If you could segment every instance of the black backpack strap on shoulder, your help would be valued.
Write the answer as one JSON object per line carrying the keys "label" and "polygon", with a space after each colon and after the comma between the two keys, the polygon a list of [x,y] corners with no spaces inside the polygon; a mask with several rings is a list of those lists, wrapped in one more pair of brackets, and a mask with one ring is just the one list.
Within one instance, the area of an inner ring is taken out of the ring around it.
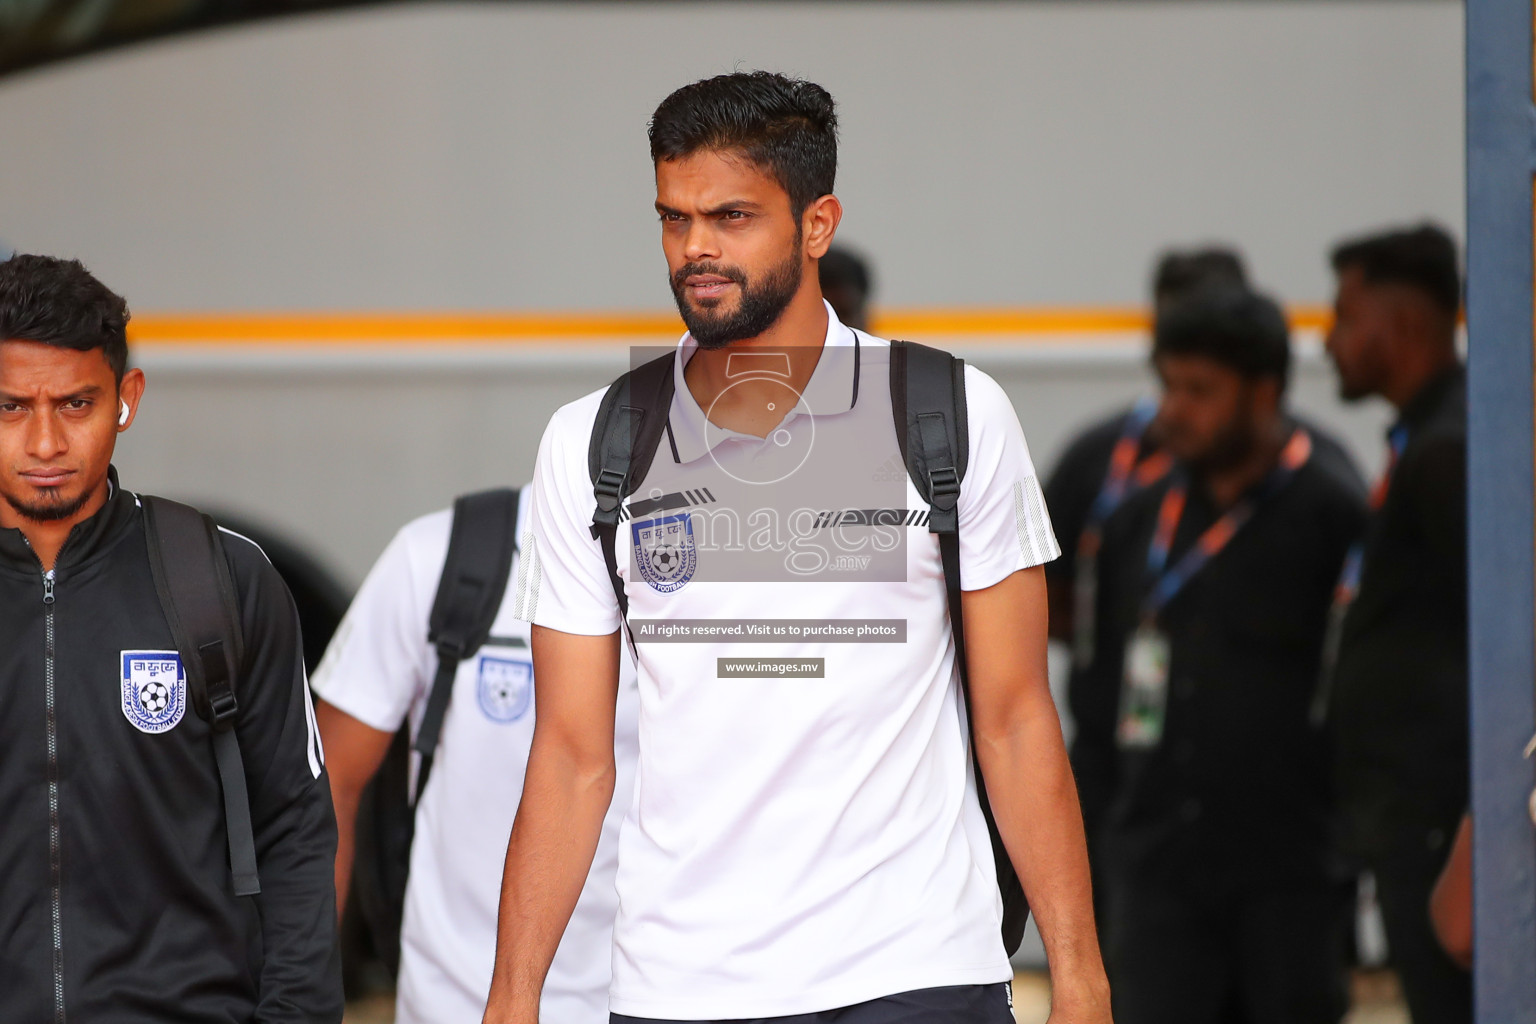
{"label": "black backpack strap on shoulder", "polygon": [[191,507],[160,498],[141,495],[151,569],[157,593],[178,650],[194,710],[212,726],[214,752],[222,791],[231,869],[237,896],[259,895],[260,887],[246,779],[235,727],[239,709],[236,688],[245,653],[239,606],[232,575],[214,521]]}
{"label": "black backpack strap on shoulder", "polygon": [[589,473],[593,483],[595,505],[591,533],[602,549],[621,614],[627,619],[628,602],[618,570],[615,544],[622,503],[647,476],[666,425],[675,388],[674,377],[675,353],[669,352],[625,373],[610,386],[601,403],[589,443]]}
{"label": "black backpack strap on shoulder", "polygon": [[961,691],[971,735],[972,760],[979,801],[988,828],[1003,905],[1002,935],[1010,957],[1021,944],[1030,908],[992,813],[976,748],[962,600],[958,513],[960,486],[967,468],[969,445],[963,361],[946,352],[917,344],[894,340],[891,355],[891,383],[894,418],[902,453],[909,475],[922,498],[930,504],[929,527],[939,544]]}
{"label": "black backpack strap on shoulder", "polygon": [[501,488],[460,496],[455,502],[447,555],[429,619],[428,639],[437,653],[438,667],[413,747],[420,756],[414,800],[418,803],[428,781],[459,664],[478,650],[489,636],[506,590],[516,546],[516,525],[520,493],[515,489]]}

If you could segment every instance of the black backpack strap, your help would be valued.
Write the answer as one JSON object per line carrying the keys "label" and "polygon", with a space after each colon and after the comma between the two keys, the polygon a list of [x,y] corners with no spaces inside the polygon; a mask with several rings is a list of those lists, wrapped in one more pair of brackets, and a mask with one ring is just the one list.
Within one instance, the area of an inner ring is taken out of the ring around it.
{"label": "black backpack strap", "polygon": [[231,870],[236,895],[247,896],[259,894],[260,886],[246,779],[235,727],[239,709],[236,686],[245,653],[239,606],[231,573],[214,521],[191,507],[160,498],[141,495],[150,564],[156,591],[179,653],[191,701],[198,714],[212,725],[215,758],[222,791]]}
{"label": "black backpack strap", "polygon": [[438,667],[413,747],[420,756],[414,800],[418,804],[430,775],[459,664],[482,647],[491,630],[505,593],[516,548],[515,534],[519,500],[518,490],[503,488],[469,494],[456,498],[446,559],[430,615],[428,639],[437,652]]}
{"label": "black backpack strap", "polygon": [[589,474],[593,482],[595,504],[591,532],[601,547],[621,614],[627,619],[628,601],[618,569],[615,543],[622,503],[646,477],[666,425],[675,388],[674,377],[675,352],[669,352],[622,375],[609,388],[600,405],[589,443]]}
{"label": "black backpack strap", "polygon": [[972,759],[979,801],[988,828],[1004,910],[1002,926],[1004,945],[1010,957],[1021,945],[1029,910],[1023,889],[997,827],[986,790],[975,741],[962,600],[958,513],[959,489],[968,465],[969,443],[963,361],[944,351],[913,343],[893,341],[890,371],[894,421],[904,461],[919,495],[930,505],[929,527],[939,544],[962,696],[971,734]]}

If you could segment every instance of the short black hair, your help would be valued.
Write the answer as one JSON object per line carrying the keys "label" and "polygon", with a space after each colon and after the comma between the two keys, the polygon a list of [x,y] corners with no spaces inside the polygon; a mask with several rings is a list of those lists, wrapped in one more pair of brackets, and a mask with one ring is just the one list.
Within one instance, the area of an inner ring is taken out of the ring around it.
{"label": "short black hair", "polygon": [[1434,223],[1425,223],[1415,227],[1392,230],[1345,240],[1334,248],[1331,255],[1333,269],[1340,274],[1351,268],[1359,268],[1368,284],[1397,284],[1412,288],[1430,299],[1440,311],[1454,318],[1461,308],[1462,287],[1456,245],[1449,233]]}
{"label": "short black hair", "polygon": [[675,91],[659,104],[648,127],[652,162],[680,159],[702,150],[735,150],[769,173],[789,195],[792,211],[797,218],[813,200],[834,191],[837,157],[837,121],[832,96],[820,85],[766,71],[725,74],[693,83]]}
{"label": "short black hair", "polygon": [[866,298],[871,295],[873,282],[867,259],[845,246],[832,245],[818,262],[819,280],[823,288],[834,286],[850,287]]}
{"label": "short black hair", "polygon": [[40,255],[18,254],[0,263],[0,341],[17,340],[37,342],[80,351],[101,350],[120,385],[129,359],[125,328],[131,316],[125,299],[106,288],[77,260],[65,260]]}
{"label": "short black hair", "polygon": [[1154,268],[1152,288],[1155,303],[1159,305],[1177,300],[1204,286],[1215,284],[1246,286],[1248,281],[1243,258],[1236,250],[1221,246],[1209,246],[1190,250],[1168,250],[1161,254]]}
{"label": "short black hair", "polygon": [[1206,357],[1251,378],[1275,377],[1284,385],[1289,373],[1291,356],[1288,324],[1281,308],[1271,299],[1242,286],[1214,283],[1201,288],[1171,303],[1157,317],[1154,332],[1153,355],[1189,355]]}

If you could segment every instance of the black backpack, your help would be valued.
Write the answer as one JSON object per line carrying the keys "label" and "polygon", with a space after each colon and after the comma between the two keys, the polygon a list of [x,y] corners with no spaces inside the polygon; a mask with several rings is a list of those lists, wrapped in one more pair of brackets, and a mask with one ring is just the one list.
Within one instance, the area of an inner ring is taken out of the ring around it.
{"label": "black backpack", "polygon": [[240,609],[231,572],[213,519],[186,505],[147,495],[139,497],[146,521],[146,539],[154,586],[180,657],[190,699],[197,714],[212,725],[214,754],[221,786],[234,892],[239,896],[254,896],[261,892],[243,761],[234,729],[239,709],[236,691],[245,654]]}
{"label": "black backpack", "polygon": [[[473,656],[487,640],[504,596],[516,547],[515,529],[520,492],[514,489],[498,489],[461,496],[455,502],[447,555],[430,615],[428,637],[438,656],[438,667],[414,744],[408,723],[397,732],[379,770],[361,795],[356,822],[352,893],[376,951],[392,976],[398,975],[402,918],[417,806],[428,782],[459,663]],[[409,784],[410,750],[414,747],[420,758],[413,801]]]}
{"label": "black backpack", "polygon": [[[890,355],[890,387],[896,432],[907,471],[920,495],[930,505],[929,530],[938,535],[962,693],[969,722],[972,713],[962,609],[957,506],[969,451],[963,361],[948,353],[918,344],[893,340]],[[617,379],[604,396],[595,421],[588,454],[595,504],[591,531],[602,549],[618,604],[627,619],[629,605],[617,567],[615,540],[623,502],[647,476],[666,424],[674,390],[674,352],[638,366]],[[1010,957],[1020,946],[1030,910],[1024,891],[999,834],[984,785],[972,735],[972,757],[980,804],[989,830],[1003,906],[1002,937]]]}

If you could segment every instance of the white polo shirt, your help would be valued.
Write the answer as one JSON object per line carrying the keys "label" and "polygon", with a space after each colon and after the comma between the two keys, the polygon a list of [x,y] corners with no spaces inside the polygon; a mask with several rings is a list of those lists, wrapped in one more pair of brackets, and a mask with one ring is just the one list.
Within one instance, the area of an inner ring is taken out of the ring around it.
{"label": "white polo shirt", "polygon": [[[888,382],[889,343],[838,324],[828,306],[829,329],[815,374],[783,423],[765,439],[712,426],[683,381],[682,366],[696,348],[689,336],[681,340],[669,423],[649,475],[626,506],[616,554],[625,583],[640,672],[640,756],[633,803],[622,828],[611,1008],[625,1015],[686,1020],[787,1015],[825,1010],[917,988],[1001,982],[1012,976],[999,934],[1001,909],[990,846],[971,776],[938,545],[898,453]],[[586,457],[601,391],[556,412],[540,444],[516,613],[545,627],[576,634],[606,635],[622,623],[601,552],[589,531],[594,503]],[[1004,392],[986,374],[966,368],[970,460],[959,503],[963,586],[980,590],[1059,554],[1022,431]]]}
{"label": "white polo shirt", "polygon": [[[520,800],[535,715],[528,625],[512,615],[512,601],[504,600],[486,645],[459,666],[432,773],[419,806],[402,927],[397,1019],[402,1024],[477,1024],[482,1018],[492,975],[501,880],[510,830]],[[446,509],[417,519],[401,529],[365,579],[311,683],[320,697],[369,726],[393,733],[409,715],[415,736],[438,664],[427,638],[429,616],[446,556],[453,513]],[[551,968],[542,997],[543,1020],[565,1024],[607,1024],[618,827],[630,799],[635,758],[637,702],[632,664],[626,653],[622,661],[615,739],[618,782],[593,866]],[[517,530],[526,530],[528,500],[525,490]],[[513,558],[512,580],[519,571],[519,558]]]}

